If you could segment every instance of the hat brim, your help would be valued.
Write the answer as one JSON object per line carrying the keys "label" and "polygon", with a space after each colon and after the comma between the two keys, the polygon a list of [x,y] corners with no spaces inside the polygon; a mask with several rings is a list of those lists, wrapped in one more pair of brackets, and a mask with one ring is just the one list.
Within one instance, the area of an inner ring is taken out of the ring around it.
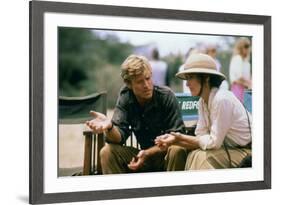
{"label": "hat brim", "polygon": [[176,76],[177,77],[183,80],[187,80],[187,75],[190,74],[199,74],[197,73],[204,74],[209,74],[216,75],[221,77],[225,80],[226,79],[225,75],[216,70],[214,70],[203,68],[189,68],[191,69],[184,70],[177,73]]}

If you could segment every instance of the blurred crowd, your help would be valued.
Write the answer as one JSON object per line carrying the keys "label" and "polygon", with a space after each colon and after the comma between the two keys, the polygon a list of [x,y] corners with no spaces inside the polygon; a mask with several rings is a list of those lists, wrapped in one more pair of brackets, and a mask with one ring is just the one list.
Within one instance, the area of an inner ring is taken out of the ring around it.
{"label": "blurred crowd", "polygon": [[[228,77],[229,81],[225,80],[221,83],[221,88],[231,90],[240,101],[243,102],[244,91],[252,88],[250,56],[251,50],[251,43],[249,38],[243,37],[239,37],[236,41],[233,47],[232,55],[230,61],[228,65],[229,75]],[[160,59],[159,53],[158,49],[155,47],[151,50],[149,58],[153,71],[153,81],[155,85],[164,86],[170,86],[169,78],[168,73],[168,64],[164,60]],[[217,70],[223,73],[222,67],[221,63],[217,57],[219,52],[218,46],[214,43],[210,43],[206,44],[201,43],[196,46],[190,48],[187,52],[184,57],[184,62],[191,54],[198,53],[202,53],[206,54],[210,56],[215,60],[216,64]],[[182,92],[186,93],[190,93],[189,89],[186,85],[185,79],[182,83]],[[179,67],[178,71],[184,71],[184,64]]]}

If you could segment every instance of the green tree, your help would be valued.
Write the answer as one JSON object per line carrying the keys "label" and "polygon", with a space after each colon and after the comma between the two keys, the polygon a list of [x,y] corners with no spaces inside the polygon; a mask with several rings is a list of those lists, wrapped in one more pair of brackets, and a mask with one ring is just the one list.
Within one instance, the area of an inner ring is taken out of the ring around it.
{"label": "green tree", "polygon": [[168,64],[168,73],[170,85],[171,89],[176,92],[182,92],[182,81],[179,79],[175,77],[176,73],[178,72],[179,68],[183,63],[182,56],[179,52],[178,54],[171,54],[167,55],[164,59]]}
{"label": "green tree", "polygon": [[119,74],[120,72],[120,65],[129,54],[131,54],[133,46],[128,43],[121,43],[117,37],[113,35],[106,35],[101,38],[95,31],[89,29],[73,28],[59,28],[58,34],[59,38],[59,95],[68,96],[84,96],[95,92],[106,91],[108,94],[108,103],[109,107],[113,107],[115,103],[118,91],[122,85],[122,82]]}

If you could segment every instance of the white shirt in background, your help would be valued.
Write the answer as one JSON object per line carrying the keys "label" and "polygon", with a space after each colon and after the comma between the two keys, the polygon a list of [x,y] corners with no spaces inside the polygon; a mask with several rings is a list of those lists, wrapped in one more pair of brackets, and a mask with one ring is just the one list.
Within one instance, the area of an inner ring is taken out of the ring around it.
{"label": "white shirt in background", "polygon": [[153,60],[149,62],[152,68],[152,78],[154,85],[161,86],[166,86],[166,81],[168,68],[167,63],[166,63],[163,61],[157,61]]}
{"label": "white shirt in background", "polygon": [[243,77],[248,80],[252,79],[251,78],[251,74],[250,67],[251,67],[249,61],[246,59],[243,60],[241,56],[240,55],[236,55],[232,57],[230,64],[229,72],[230,82],[231,84],[235,81],[242,77]]}

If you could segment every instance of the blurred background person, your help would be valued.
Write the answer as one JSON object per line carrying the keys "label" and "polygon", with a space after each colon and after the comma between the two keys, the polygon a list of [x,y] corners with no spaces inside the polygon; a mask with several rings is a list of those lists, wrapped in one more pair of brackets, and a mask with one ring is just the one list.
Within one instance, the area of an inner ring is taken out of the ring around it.
{"label": "blurred background person", "polygon": [[213,58],[215,61],[218,72],[219,71],[221,70],[221,64],[219,60],[217,58],[217,46],[213,44],[210,44],[210,43],[206,45],[205,53]]}
{"label": "blurred background person", "polygon": [[[187,60],[190,55],[195,53],[199,53],[199,50],[194,47],[191,47],[187,52],[185,56],[184,62]],[[185,80],[184,79],[182,84],[183,92],[184,93],[190,93],[190,90],[188,86],[186,86],[187,81]],[[178,70],[178,72],[184,71],[184,64],[180,66]]]}
{"label": "blurred background person", "polygon": [[[221,72],[221,64],[219,60],[217,58],[217,46],[214,44],[208,43],[210,44],[207,44],[205,49],[205,53],[213,58],[215,61],[217,69],[217,71]],[[229,89],[229,85],[227,81],[225,80],[223,80],[220,86],[220,88],[226,89],[227,90]]]}
{"label": "blurred background person", "polygon": [[153,72],[152,78],[154,85],[161,86],[169,86],[168,66],[167,63],[159,59],[159,54],[158,49],[154,48],[152,52],[152,59],[150,60],[150,64],[152,68],[152,74]]}
{"label": "blurred background person", "polygon": [[249,61],[250,55],[250,41],[248,38],[242,37],[240,38],[239,38],[235,44],[232,58],[230,62],[229,73],[230,76],[231,90],[239,100],[243,103],[244,101],[244,90],[247,89],[251,89],[251,66]]}

